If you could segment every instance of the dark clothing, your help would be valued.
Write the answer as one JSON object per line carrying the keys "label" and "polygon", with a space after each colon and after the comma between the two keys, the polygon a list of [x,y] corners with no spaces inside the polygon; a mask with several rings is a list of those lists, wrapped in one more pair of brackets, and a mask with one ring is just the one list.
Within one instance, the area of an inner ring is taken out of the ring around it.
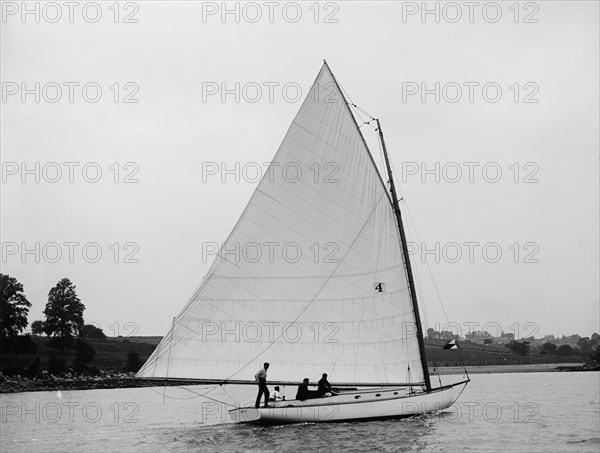
{"label": "dark clothing", "polygon": [[304,383],[300,384],[297,391],[296,398],[298,400],[303,400],[307,399],[308,391],[308,385],[307,383]]}
{"label": "dark clothing", "polygon": [[308,390],[308,385],[307,383],[303,383],[299,385],[296,397],[297,400],[304,400],[314,398],[318,398],[321,396],[318,391],[314,391]]}
{"label": "dark clothing", "polygon": [[323,378],[319,380],[318,385],[318,392],[320,396],[322,396],[326,394],[331,392],[331,386],[327,380],[326,378]]}
{"label": "dark clothing", "polygon": [[259,379],[258,385],[259,389],[255,405],[255,408],[258,408],[260,406],[260,402],[263,394],[265,395],[265,402],[264,406],[266,407],[268,406],[267,404],[270,394],[269,390],[267,386],[266,379],[260,378]]}

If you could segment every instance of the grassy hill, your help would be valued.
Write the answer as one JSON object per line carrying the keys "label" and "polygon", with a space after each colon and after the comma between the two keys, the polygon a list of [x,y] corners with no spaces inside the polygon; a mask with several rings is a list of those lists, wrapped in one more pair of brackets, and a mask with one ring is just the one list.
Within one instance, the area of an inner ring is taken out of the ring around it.
{"label": "grassy hill", "polygon": [[[460,342],[458,350],[443,350],[444,340],[426,340],[426,353],[430,367],[437,367],[499,365],[540,364],[547,363],[568,362],[572,361],[573,357],[562,358],[555,356],[545,356],[531,355],[523,356],[514,354],[502,345],[482,345]],[[94,360],[88,365],[102,370],[119,371],[125,370],[128,353],[133,352],[137,353],[142,364],[146,361],[162,338],[158,336],[150,337],[122,337],[103,340],[89,340],[96,352]],[[71,367],[75,356],[75,350],[61,352],[48,346],[48,339],[44,337],[32,336],[33,340],[37,347],[36,353],[2,354],[0,368],[4,373],[14,374],[26,369],[39,357],[40,358],[39,369],[46,369],[51,357],[64,358],[67,368]]]}
{"label": "grassy hill", "polygon": [[[103,340],[88,340],[95,350],[95,356],[89,366],[104,370],[124,371],[127,362],[127,356],[129,352],[136,352],[143,364],[154,350],[161,337],[133,337],[116,340],[111,339]],[[62,352],[48,346],[48,338],[39,336],[31,336],[37,348],[35,353],[2,353],[0,370],[8,372],[27,369],[39,356],[40,360],[39,369],[46,369],[51,357],[64,358],[67,368],[71,367],[75,356],[75,350],[66,350]]]}
{"label": "grassy hill", "polygon": [[534,364],[569,362],[573,362],[573,357],[563,357],[531,354],[526,356],[519,355],[512,353],[503,345],[493,344],[487,345],[483,345],[458,341],[459,349],[449,350],[444,350],[443,347],[447,341],[445,340],[425,340],[426,352],[428,363],[431,367],[464,366],[507,365]]}

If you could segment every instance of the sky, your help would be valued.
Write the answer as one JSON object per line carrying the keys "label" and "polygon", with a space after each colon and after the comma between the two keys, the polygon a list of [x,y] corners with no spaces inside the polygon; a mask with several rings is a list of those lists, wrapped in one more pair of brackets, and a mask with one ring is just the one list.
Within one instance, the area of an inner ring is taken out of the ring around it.
{"label": "sky", "polygon": [[[587,336],[600,331],[599,260],[599,4],[593,1],[479,2],[470,7],[463,2],[234,2],[221,2],[178,2],[80,3],[76,5],[32,3],[3,2],[1,29],[1,210],[2,272],[20,280],[32,305],[28,321],[41,320],[49,289],[68,276],[85,306],[84,321],[98,325],[109,335],[163,335],[203,279],[211,263],[206,247],[224,241],[245,207],[258,181],[248,170],[270,162],[325,59],[352,102],[382,122],[409,231],[410,249],[418,277],[425,327],[450,328],[463,335],[470,330],[513,332],[517,337],[579,334]],[[362,128],[376,161],[380,160],[374,129]]]}

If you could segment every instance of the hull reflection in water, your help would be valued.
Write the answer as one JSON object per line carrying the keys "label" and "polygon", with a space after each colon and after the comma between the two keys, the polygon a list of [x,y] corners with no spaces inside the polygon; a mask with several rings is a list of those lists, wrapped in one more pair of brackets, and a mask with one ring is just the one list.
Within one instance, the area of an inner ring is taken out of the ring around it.
{"label": "hull reflection in water", "polygon": [[252,407],[238,408],[228,411],[232,421],[243,423],[280,424],[312,422],[329,422],[353,420],[365,420],[406,417],[435,412],[448,408],[454,403],[464,389],[469,380],[425,392],[421,391],[410,394],[409,387],[389,387],[374,389],[349,391],[343,389],[340,394],[329,397],[301,401],[297,400],[271,402],[271,407],[265,408],[256,408]]}

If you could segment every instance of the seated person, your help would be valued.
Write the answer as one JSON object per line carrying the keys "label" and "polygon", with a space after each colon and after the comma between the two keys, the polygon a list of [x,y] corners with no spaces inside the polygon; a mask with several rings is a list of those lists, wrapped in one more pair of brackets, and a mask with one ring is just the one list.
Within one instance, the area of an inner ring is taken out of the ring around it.
{"label": "seated person", "polygon": [[296,395],[296,399],[302,401],[308,399],[315,398],[319,398],[320,396],[318,391],[314,391],[308,390],[309,380],[308,378],[304,378],[303,383],[299,385],[298,390]]}
{"label": "seated person", "polygon": [[331,396],[332,389],[330,384],[327,379],[328,374],[324,373],[318,383],[318,392],[320,396]]}
{"label": "seated person", "polygon": [[285,396],[282,396],[280,392],[280,388],[279,386],[275,386],[274,389],[274,391],[272,395],[269,399],[271,401],[280,401],[285,400]]}

